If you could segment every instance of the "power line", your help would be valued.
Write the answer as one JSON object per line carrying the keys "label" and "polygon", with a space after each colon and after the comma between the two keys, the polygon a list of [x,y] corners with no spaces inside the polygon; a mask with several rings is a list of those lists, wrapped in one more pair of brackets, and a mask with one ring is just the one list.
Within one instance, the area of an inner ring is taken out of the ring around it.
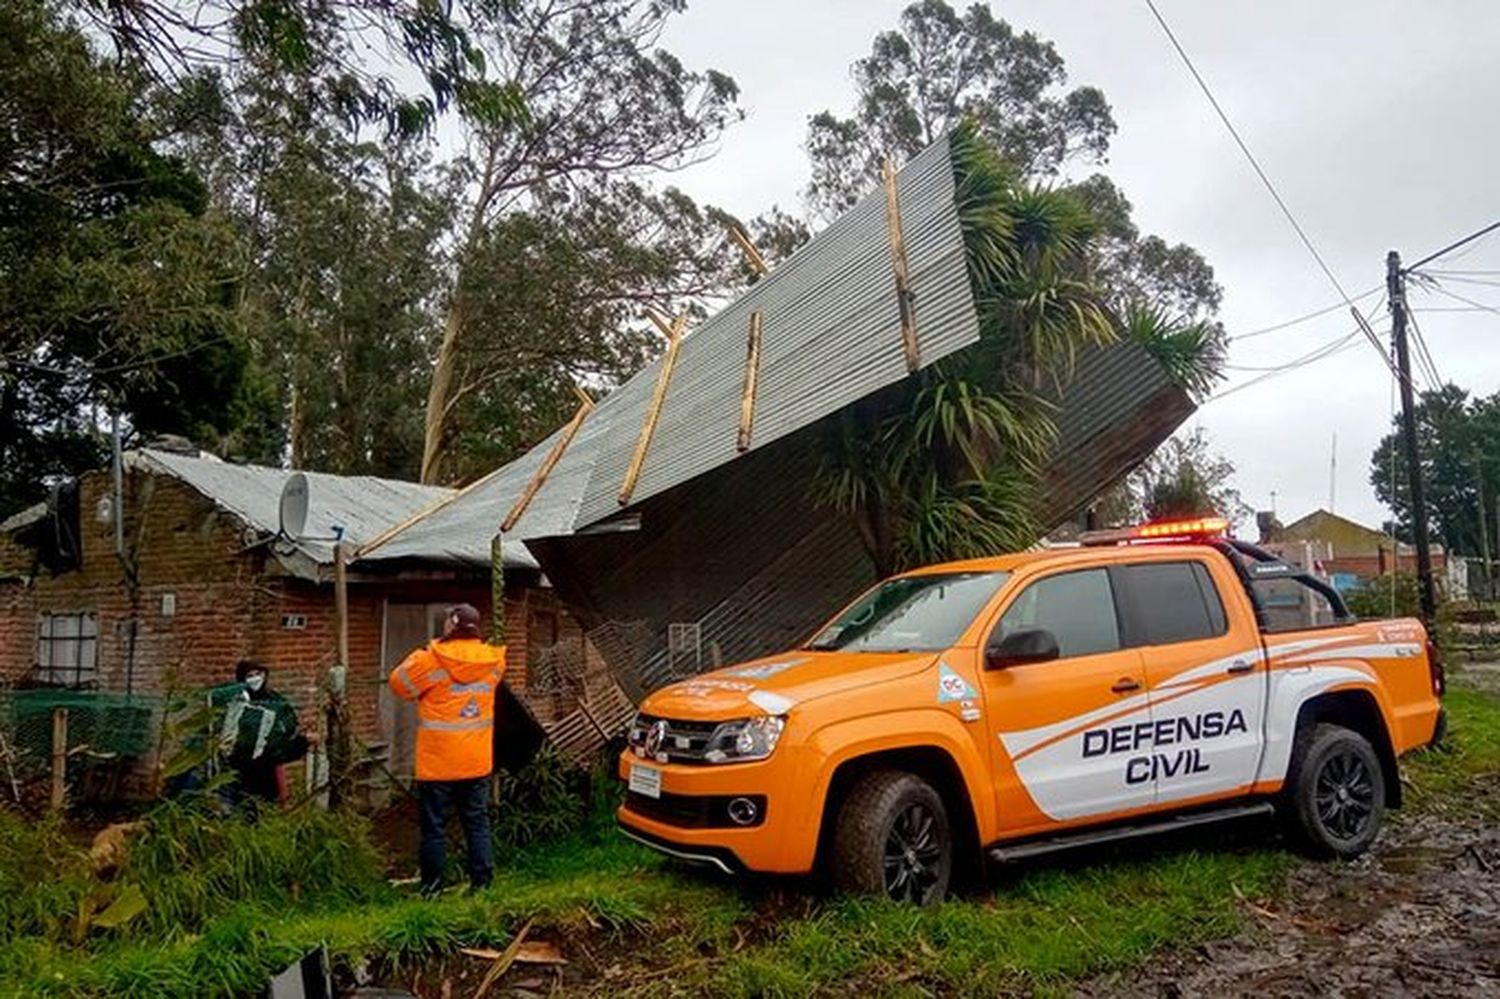
{"label": "power line", "polygon": [[[1500,228],[1500,221],[1496,221],[1458,240],[1403,269],[1409,272],[1414,270],[1467,244],[1479,239]],[[1149,4],[1151,0],[1146,0]]]}
{"label": "power line", "polygon": [[1171,43],[1207,98],[1220,119],[1310,254],[1335,288],[1346,306],[1353,305],[1350,297],[1318,251],[1236,129],[1157,8],[1154,0],[1146,0],[1147,5]]}
{"label": "power line", "polygon": [[[1306,314],[1269,326],[1243,333],[1228,337],[1230,343],[1257,337],[1291,327],[1347,307],[1345,302],[1340,301]],[[1353,301],[1358,301],[1383,290],[1383,285],[1377,285],[1354,297]]]}
{"label": "power line", "polygon": [[1291,362],[1276,366],[1272,369],[1237,385],[1230,386],[1206,400],[1205,403],[1212,402],[1272,379],[1345,352],[1356,343],[1355,339],[1363,330],[1358,327],[1344,335]]}
{"label": "power line", "polygon": [[1500,280],[1484,278],[1461,276],[1452,272],[1447,272],[1426,270],[1411,276],[1422,278],[1441,278],[1441,280],[1450,281],[1459,283],[1493,287],[1500,287]]}
{"label": "power line", "polygon": [[1421,329],[1414,314],[1408,308],[1407,313],[1412,327],[1413,337],[1418,349],[1417,355],[1424,374],[1430,382],[1434,390],[1441,388],[1444,382],[1436,366]]}
{"label": "power line", "polygon": [[[1294,215],[1236,129],[1157,7],[1154,0],[1145,0],[1150,11],[1241,151],[1313,259],[1335,289],[1346,307],[1359,318],[1359,314],[1351,298]],[[1399,373],[1382,346],[1372,335],[1364,322],[1359,322],[1360,327],[1394,375],[1399,378]]]}
{"label": "power line", "polygon": [[1445,288],[1435,283],[1430,286],[1430,290],[1434,291],[1461,302],[1473,309],[1500,315],[1500,307],[1494,306],[1471,299]]}
{"label": "power line", "polygon": [[1245,365],[1225,364],[1224,369],[1229,370],[1252,372],[1267,372],[1288,370],[1317,359],[1323,352],[1343,345],[1362,333],[1357,328],[1328,341],[1310,351],[1288,361],[1270,365]]}

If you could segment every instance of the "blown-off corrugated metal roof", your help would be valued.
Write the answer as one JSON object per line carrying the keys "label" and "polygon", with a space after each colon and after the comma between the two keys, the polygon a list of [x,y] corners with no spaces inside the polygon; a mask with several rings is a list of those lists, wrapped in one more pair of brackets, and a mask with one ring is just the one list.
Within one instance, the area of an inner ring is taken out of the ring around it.
{"label": "blown-off corrugated metal roof", "polygon": [[[353,547],[376,538],[380,533],[453,494],[452,489],[368,476],[346,476],[304,471],[309,483],[309,509],[303,536],[290,542],[316,565],[332,564],[335,529],[342,529],[343,539]],[[226,462],[214,457],[144,449],[126,455],[127,466],[179,479],[258,532],[273,534],[278,531],[280,497],[291,470]],[[518,543],[506,546],[506,563],[535,569],[535,559]]]}
{"label": "blown-off corrugated metal roof", "polygon": [[[763,332],[752,450],[766,446],[907,376],[882,191],[877,189],[760,282],[684,338],[653,440],[632,498],[632,506],[740,457],[736,444],[750,313],[761,312]],[[910,161],[898,175],[897,182],[923,367],[978,340],[979,331],[957,210],[948,140],[946,135]],[[560,537],[605,520],[622,510],[617,500],[661,366],[659,359],[602,399],[508,538]],[[488,540],[562,432],[557,433],[462,498],[364,555],[366,561],[411,558],[478,564],[488,561]]]}

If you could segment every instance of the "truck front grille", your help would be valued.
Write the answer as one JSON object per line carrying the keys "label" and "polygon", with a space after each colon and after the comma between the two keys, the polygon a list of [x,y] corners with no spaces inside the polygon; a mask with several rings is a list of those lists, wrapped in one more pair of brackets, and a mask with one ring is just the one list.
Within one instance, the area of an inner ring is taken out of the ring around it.
{"label": "truck front grille", "polygon": [[640,714],[629,730],[628,737],[630,747],[644,758],[645,749],[648,733],[659,723],[665,723],[666,729],[658,751],[666,754],[669,762],[692,764],[706,763],[705,756],[709,742],[720,723],[668,719]]}

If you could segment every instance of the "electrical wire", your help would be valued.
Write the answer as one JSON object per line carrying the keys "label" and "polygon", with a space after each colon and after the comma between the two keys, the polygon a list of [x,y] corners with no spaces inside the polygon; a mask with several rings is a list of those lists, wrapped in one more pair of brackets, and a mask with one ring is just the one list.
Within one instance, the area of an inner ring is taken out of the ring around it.
{"label": "electrical wire", "polygon": [[[1413,271],[1468,244],[1474,243],[1500,228],[1500,221],[1495,221],[1404,268],[1407,271]],[[1473,251],[1472,245],[1470,249],[1459,255],[1460,258]]]}
{"label": "electrical wire", "polygon": [[1276,367],[1244,382],[1228,387],[1204,401],[1205,405],[1261,383],[1345,352],[1351,347],[1356,345],[1355,337],[1363,331],[1358,327],[1347,334],[1319,347],[1308,355]]}
{"label": "electrical wire", "polygon": [[1434,291],[1461,302],[1473,309],[1500,315],[1500,307],[1494,306],[1471,299],[1445,288],[1435,283],[1430,286],[1430,290]]}
{"label": "electrical wire", "polygon": [[1272,365],[1245,365],[1225,364],[1224,369],[1229,370],[1252,372],[1271,372],[1288,370],[1319,359],[1323,352],[1342,346],[1362,333],[1356,328],[1331,340],[1292,360]]}
{"label": "electrical wire", "polygon": [[1416,355],[1419,361],[1419,366],[1430,382],[1434,390],[1440,389],[1445,383],[1437,368],[1415,315],[1409,308],[1406,314],[1411,325],[1414,341],[1417,347]]}
{"label": "electrical wire", "polygon": [[[1228,337],[1228,341],[1235,342],[1253,338],[1285,329],[1347,307],[1346,303],[1341,301],[1309,313],[1266,327]],[[1371,288],[1353,297],[1355,302],[1384,290],[1383,284]]]}
{"label": "electrical wire", "polygon": [[[1173,47],[1239,148],[1304,246],[1352,314],[1359,315],[1352,299],[1288,206],[1225,112],[1157,7],[1154,0],[1145,0],[1147,6]],[[1371,334],[1366,324],[1361,321],[1360,326],[1367,338],[1395,377],[1400,377],[1399,371],[1391,361],[1383,346]]]}

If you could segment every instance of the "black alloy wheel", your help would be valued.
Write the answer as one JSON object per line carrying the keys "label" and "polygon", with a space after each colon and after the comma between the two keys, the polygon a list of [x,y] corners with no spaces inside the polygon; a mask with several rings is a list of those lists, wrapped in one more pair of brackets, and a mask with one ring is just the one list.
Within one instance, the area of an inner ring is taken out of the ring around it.
{"label": "black alloy wheel", "polygon": [[1359,755],[1346,746],[1325,758],[1316,779],[1314,794],[1319,820],[1330,833],[1342,840],[1356,841],[1374,817],[1375,797],[1375,778]]}
{"label": "black alloy wheel", "polygon": [[1378,834],[1386,804],[1386,776],[1380,757],[1368,738],[1351,728],[1324,722],[1309,728],[1299,734],[1279,807],[1293,837],[1314,857],[1350,859],[1368,850]]}
{"label": "black alloy wheel", "polygon": [[889,831],[883,851],[885,892],[894,901],[921,904],[925,903],[942,874],[943,851],[936,834],[937,818],[923,802],[911,802],[898,814]]}
{"label": "black alloy wheel", "polygon": [[916,774],[897,770],[878,770],[861,775],[848,790],[839,805],[827,856],[837,886],[847,893],[886,897],[900,902],[925,906],[939,902],[946,896],[954,864],[953,834],[944,800],[933,786]]}

